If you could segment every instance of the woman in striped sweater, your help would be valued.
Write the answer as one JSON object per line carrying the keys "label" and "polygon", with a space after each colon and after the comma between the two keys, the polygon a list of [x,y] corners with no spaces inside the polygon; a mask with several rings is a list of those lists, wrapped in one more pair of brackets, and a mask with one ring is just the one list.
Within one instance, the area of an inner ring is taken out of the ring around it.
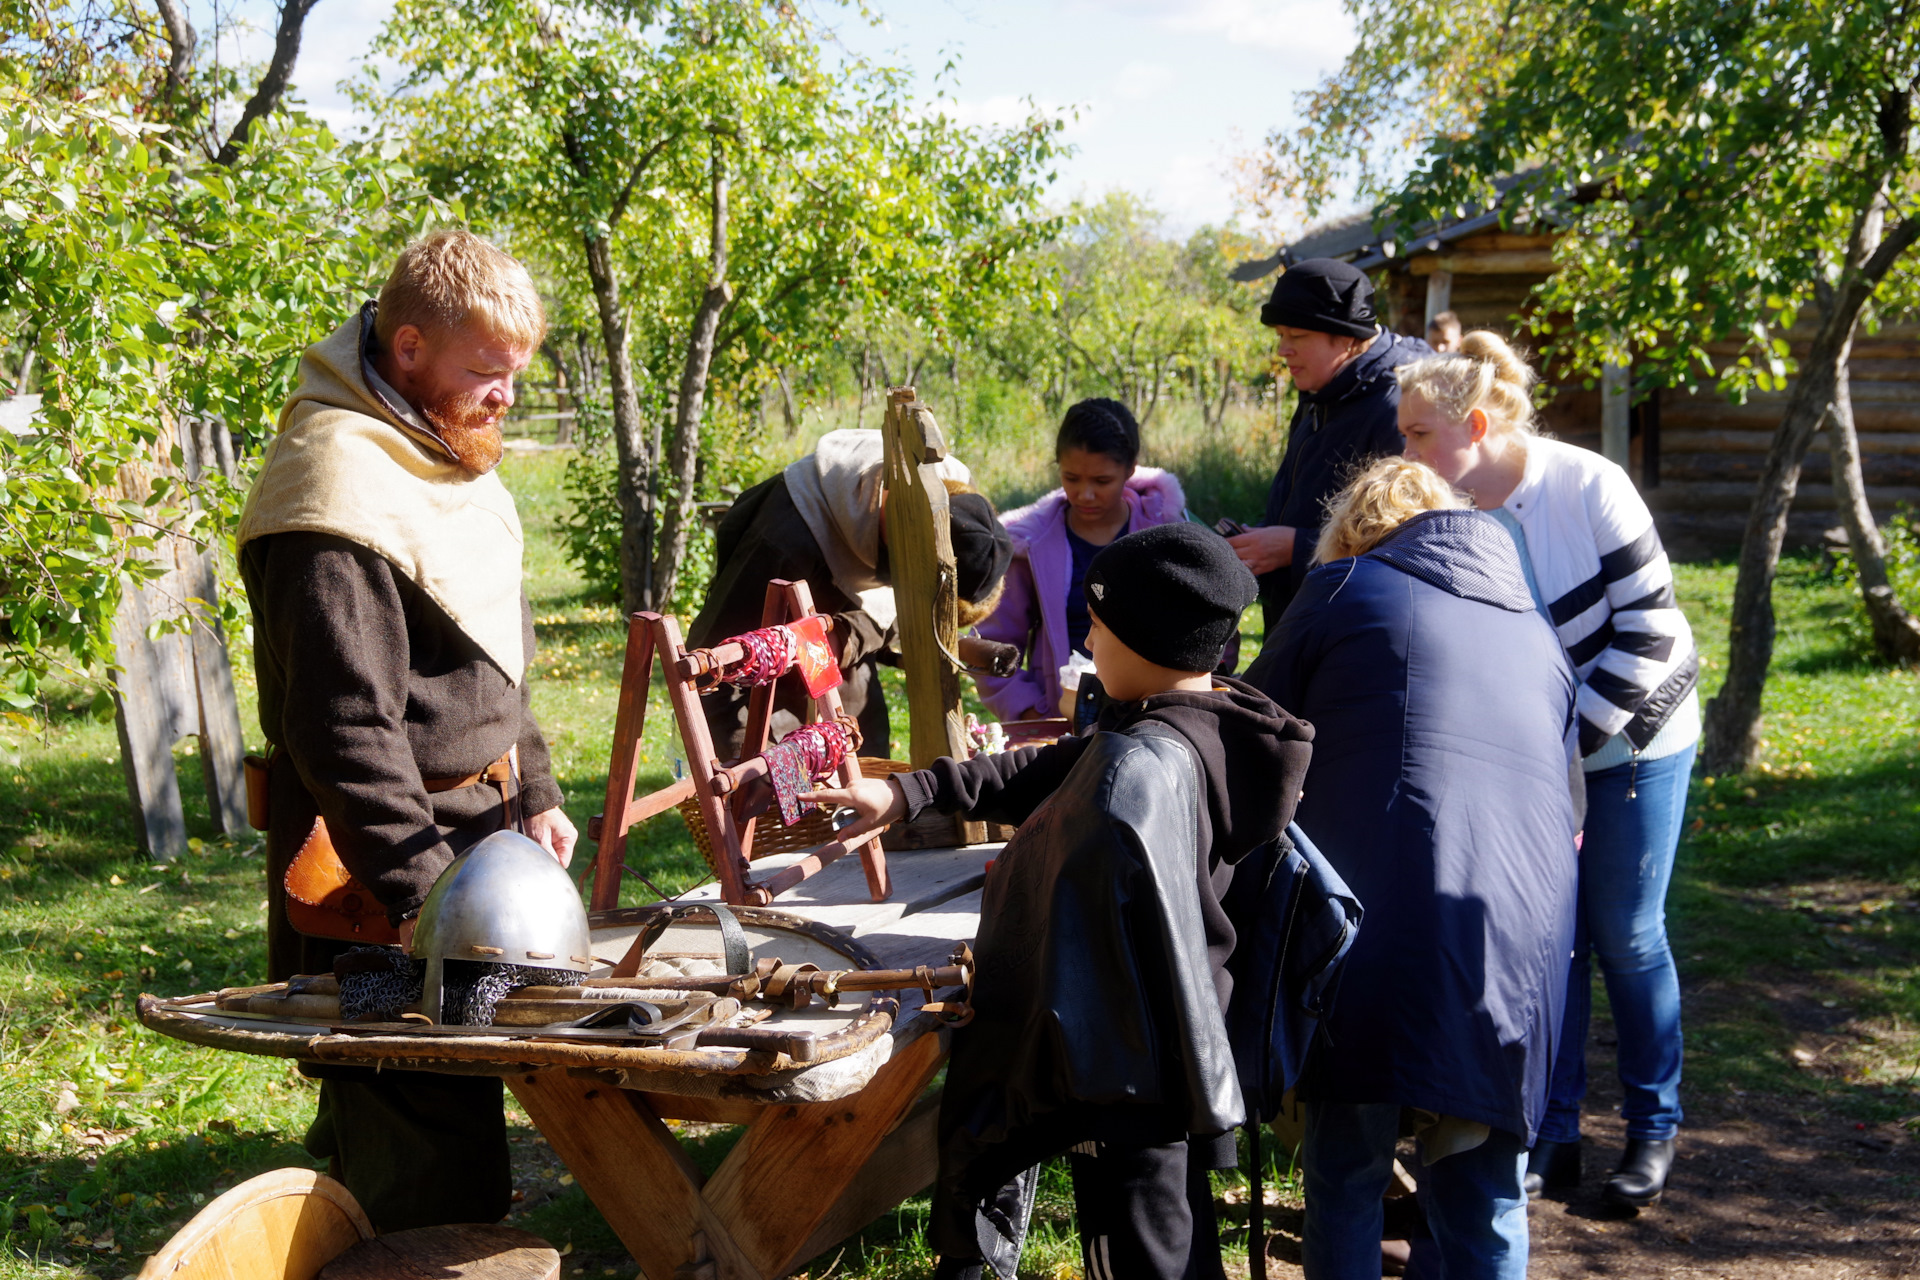
{"label": "woman in striped sweater", "polygon": [[1675,602],[1671,568],[1648,509],[1624,470],[1595,453],[1534,434],[1530,367],[1499,336],[1484,331],[1467,334],[1459,351],[1400,368],[1400,424],[1409,457],[1433,467],[1506,528],[1516,544],[1537,605],[1553,624],[1582,681],[1576,703],[1588,803],[1581,856],[1579,930],[1546,1118],[1529,1162],[1529,1193],[1580,1181],[1580,1107],[1585,1091],[1585,1050],[1591,999],[1589,956],[1597,954],[1616,1024],[1628,1146],[1602,1193],[1620,1207],[1643,1208],[1658,1199],[1670,1170],[1679,1122],[1682,1051],[1679,986],[1665,927],[1665,904],[1701,722],[1697,693],[1698,662],[1687,621]]}

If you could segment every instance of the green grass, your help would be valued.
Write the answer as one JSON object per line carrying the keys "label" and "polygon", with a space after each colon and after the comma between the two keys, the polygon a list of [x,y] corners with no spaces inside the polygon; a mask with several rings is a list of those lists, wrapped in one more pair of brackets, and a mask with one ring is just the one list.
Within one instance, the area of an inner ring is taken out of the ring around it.
{"label": "green grass", "polygon": [[[256,837],[215,838],[190,747],[178,756],[194,852],[165,869],[139,855],[113,728],[87,719],[79,692],[28,723],[0,726],[0,1278],[128,1274],[204,1200],[262,1169],[309,1162],[297,1142],[313,1112],[314,1090],[283,1062],[201,1050],[143,1032],[129,1013],[135,993],[181,994],[254,979],[264,968],[262,868]],[[1785,564],[1779,586],[1780,649],[1768,698],[1767,746],[1760,770],[1745,779],[1696,779],[1672,901],[1672,929],[1688,993],[1688,1098],[1757,1091],[1868,1121],[1920,1115],[1920,910],[1919,681],[1871,662],[1848,593],[1807,559]],[[514,455],[502,473],[519,496],[529,536],[526,568],[543,647],[533,671],[536,710],[548,732],[568,809],[579,826],[599,810],[624,634],[613,609],[592,603],[556,545],[563,455]],[[515,1111],[516,1184],[528,1194],[515,1221],[575,1249],[569,1265],[634,1274],[609,1230]],[[1169,420],[1153,450],[1184,468],[1196,513],[1255,515],[1272,451],[1239,422],[1217,439]],[[931,1264],[920,1238],[927,1202],[917,1197],[814,1265],[814,1273],[861,1277],[924,1275]],[[1680,593],[1702,643],[1709,689],[1722,668],[1731,565],[1682,566]],[[1027,1268],[1038,1276],[1077,1270],[1068,1188],[1058,1166],[1048,1172]],[[705,870],[676,818],[663,818],[638,833],[629,860],[670,890],[695,882]],[[644,786],[663,784],[679,751],[658,693],[646,736]],[[983,454],[982,478],[1009,491],[1046,457]],[[702,1130],[695,1158],[716,1162],[736,1135]],[[245,657],[237,670],[249,740],[258,745]],[[628,902],[652,896],[629,879]],[[895,683],[896,736],[906,737]]]}

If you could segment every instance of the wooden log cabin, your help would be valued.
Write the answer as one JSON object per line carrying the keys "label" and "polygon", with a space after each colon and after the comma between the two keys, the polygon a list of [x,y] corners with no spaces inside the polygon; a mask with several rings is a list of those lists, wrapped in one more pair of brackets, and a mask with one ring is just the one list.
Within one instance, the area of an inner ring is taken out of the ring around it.
{"label": "wooden log cabin", "polygon": [[[1628,468],[1652,508],[1670,551],[1687,557],[1729,553],[1738,546],[1758,477],[1788,393],[1754,394],[1740,404],[1713,390],[1658,389],[1634,400],[1629,369],[1610,370],[1595,386],[1547,368],[1541,372],[1553,395],[1542,413],[1542,428],[1558,438],[1603,452]],[[1531,290],[1552,271],[1553,236],[1503,232],[1495,212],[1451,224],[1400,247],[1385,242],[1367,213],[1315,227],[1268,259],[1236,268],[1235,279],[1254,280],[1307,258],[1330,257],[1352,262],[1374,278],[1383,323],[1396,331],[1424,336],[1427,320],[1442,310],[1453,310],[1465,329],[1486,328],[1513,337],[1517,319],[1532,308]],[[1904,504],[1920,507],[1920,323],[1889,324],[1855,342],[1849,371],[1869,502],[1882,519]],[[1815,545],[1839,520],[1833,504],[1826,434],[1823,430],[1808,453],[1789,526],[1790,545]],[[1795,357],[1805,357],[1814,325],[1805,315],[1787,335]],[[1736,356],[1741,345],[1730,341],[1709,348],[1718,357]]]}

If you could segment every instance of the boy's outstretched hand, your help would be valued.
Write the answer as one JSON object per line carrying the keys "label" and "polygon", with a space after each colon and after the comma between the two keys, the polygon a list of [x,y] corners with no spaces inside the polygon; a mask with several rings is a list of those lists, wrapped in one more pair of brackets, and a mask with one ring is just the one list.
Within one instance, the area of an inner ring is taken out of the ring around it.
{"label": "boy's outstretched hand", "polygon": [[889,779],[863,778],[846,788],[818,788],[806,793],[804,798],[825,809],[852,808],[857,816],[855,822],[837,833],[839,840],[851,847],[876,831],[906,816],[906,802],[901,788]]}

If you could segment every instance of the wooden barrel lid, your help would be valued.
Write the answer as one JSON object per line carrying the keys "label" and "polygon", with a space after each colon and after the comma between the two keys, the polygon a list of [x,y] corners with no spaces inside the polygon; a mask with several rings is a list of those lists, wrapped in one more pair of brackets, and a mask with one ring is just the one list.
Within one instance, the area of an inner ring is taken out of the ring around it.
{"label": "wooden barrel lid", "polygon": [[419,1228],[386,1234],[358,1242],[339,1255],[318,1273],[318,1280],[557,1280],[561,1270],[560,1254],[545,1240],[528,1232],[501,1226],[457,1225]]}

